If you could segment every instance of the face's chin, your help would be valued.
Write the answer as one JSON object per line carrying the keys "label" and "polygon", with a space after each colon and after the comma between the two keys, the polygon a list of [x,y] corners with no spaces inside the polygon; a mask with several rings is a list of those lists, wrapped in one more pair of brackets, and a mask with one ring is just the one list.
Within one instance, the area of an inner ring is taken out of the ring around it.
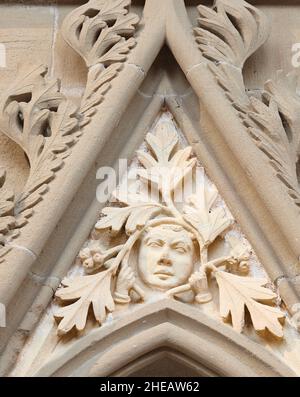
{"label": "face's chin", "polygon": [[163,290],[167,290],[175,287],[178,286],[179,281],[177,277],[174,275],[169,275],[162,273],[158,273],[156,274],[152,274],[145,277],[144,276],[144,281],[149,284],[155,287]]}

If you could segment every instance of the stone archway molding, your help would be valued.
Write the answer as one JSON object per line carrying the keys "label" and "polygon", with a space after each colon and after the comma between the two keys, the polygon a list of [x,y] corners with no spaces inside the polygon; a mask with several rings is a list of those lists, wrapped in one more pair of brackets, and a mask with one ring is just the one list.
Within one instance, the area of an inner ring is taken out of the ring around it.
{"label": "stone archway molding", "polygon": [[[138,358],[113,374],[111,376],[121,377],[160,376],[158,377],[166,376],[185,377],[216,377],[215,373],[207,368],[201,363],[192,359],[184,354],[173,348],[168,348],[164,347],[151,352]],[[177,367],[176,371],[177,375],[174,375],[174,365]],[[166,364],[161,365],[164,360]],[[168,375],[165,375],[166,371]],[[180,369],[178,369],[178,364]]]}
{"label": "stone archway molding", "polygon": [[140,308],[100,328],[86,336],[79,339],[66,351],[56,356],[32,376],[80,376],[101,377],[110,376],[145,355],[159,348],[169,348],[199,363],[199,367],[205,368],[217,376],[259,377],[296,376],[292,370],[276,357],[261,346],[243,335],[239,335],[222,323],[212,319],[190,306],[167,299]]}

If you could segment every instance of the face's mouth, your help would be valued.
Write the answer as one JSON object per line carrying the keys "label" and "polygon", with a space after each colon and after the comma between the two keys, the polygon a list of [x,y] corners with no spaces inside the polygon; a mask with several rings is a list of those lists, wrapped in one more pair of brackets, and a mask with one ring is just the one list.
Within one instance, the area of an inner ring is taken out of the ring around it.
{"label": "face's mouth", "polygon": [[153,274],[162,280],[166,280],[174,276],[174,272],[168,268],[159,267]]}

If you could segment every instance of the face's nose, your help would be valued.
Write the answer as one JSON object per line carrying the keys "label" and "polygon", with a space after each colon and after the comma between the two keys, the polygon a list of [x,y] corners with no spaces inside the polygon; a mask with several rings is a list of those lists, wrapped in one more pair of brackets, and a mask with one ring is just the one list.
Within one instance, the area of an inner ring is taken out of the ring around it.
{"label": "face's nose", "polygon": [[167,253],[164,253],[161,257],[158,262],[160,266],[161,265],[166,266],[171,266],[172,264],[172,262],[169,257]]}

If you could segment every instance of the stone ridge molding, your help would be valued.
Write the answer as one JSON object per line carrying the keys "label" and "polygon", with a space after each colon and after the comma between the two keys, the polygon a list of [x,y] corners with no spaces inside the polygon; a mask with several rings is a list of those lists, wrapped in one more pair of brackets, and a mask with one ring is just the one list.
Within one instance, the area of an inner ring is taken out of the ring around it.
{"label": "stone ridge molding", "polygon": [[115,322],[95,330],[84,337],[77,339],[69,349],[58,354],[31,376],[59,376],[113,376],[129,364],[133,363],[156,349],[171,348],[192,358],[198,363],[197,368],[202,371],[203,367],[215,376],[256,376],[297,376],[294,372],[283,362],[270,352],[248,338],[237,333],[193,307],[174,300],[167,299],[152,303],[127,314]]}
{"label": "stone ridge molding", "polygon": [[[200,102],[201,121],[206,125],[196,130],[196,148],[203,137],[218,163],[228,170],[227,177],[235,204],[230,210],[241,225],[251,236],[251,242],[272,281],[279,289],[280,295],[291,314],[300,302],[299,265],[300,219],[295,171],[298,136],[296,132],[298,99],[294,92],[291,100],[291,90],[281,84],[267,84],[263,98],[252,99],[246,94],[242,73],[242,62],[263,43],[267,35],[267,22],[262,13],[242,0],[217,2],[218,6],[212,10],[200,7],[200,32],[191,25],[183,0],[146,0],[141,24],[137,24],[137,18],[127,19],[128,1],[99,0],[77,9],[66,20],[63,30],[66,39],[85,59],[89,68],[86,91],[78,111],[65,114],[67,118],[75,126],[67,138],[58,133],[58,147],[63,148],[63,153],[48,146],[50,125],[61,116],[59,106],[48,106],[53,100],[66,104],[68,99],[62,97],[57,84],[41,110],[33,104],[36,93],[18,92],[19,88],[12,94],[4,96],[1,111],[6,111],[5,105],[10,103],[10,114],[1,114],[0,122],[10,129],[10,116],[19,130],[25,127],[24,110],[26,117],[34,109],[28,120],[40,128],[44,142],[38,146],[42,152],[49,149],[50,158],[39,181],[43,181],[41,186],[32,179],[34,191],[25,192],[24,202],[32,200],[28,209],[18,204],[18,198],[6,194],[1,176],[1,237],[0,284],[0,301],[6,305],[10,314],[16,310],[15,297],[22,302],[26,294],[27,300],[17,321],[0,340],[2,349],[11,335],[16,330],[17,348],[13,337],[8,347],[16,354],[27,335],[33,330],[61,280],[61,276],[53,262],[44,269],[38,261],[45,246],[99,156],[104,155],[105,146],[135,95],[163,46],[167,44]],[[38,262],[36,272],[42,280],[39,295],[32,297],[23,283]],[[109,53],[112,44],[121,50],[118,56],[96,63],[103,55],[101,41],[105,35],[109,36]],[[96,23],[97,14],[113,5],[118,12]],[[22,147],[30,152],[33,159],[31,135],[29,130],[23,137],[31,140],[22,143]],[[113,31],[113,21],[118,26],[122,17],[125,21],[126,31]],[[219,179],[217,186],[221,194],[225,196],[227,188]],[[59,173],[52,165],[57,163],[65,162]],[[43,81],[40,87],[47,83],[44,72],[36,77]],[[137,31],[135,47],[131,38],[135,26]],[[13,139],[21,139],[8,128],[8,135]],[[215,53],[208,48],[210,40],[214,41]],[[85,45],[93,51],[93,57],[88,56]],[[25,208],[16,218],[15,208]],[[27,311],[31,303],[34,307],[33,314]],[[35,212],[28,223],[26,215],[31,216],[33,207]],[[16,357],[6,350],[11,361]],[[223,30],[224,41],[217,32]],[[71,264],[62,266],[58,260],[59,270]],[[41,119],[34,119],[36,110]],[[22,233],[15,235],[21,226]]]}
{"label": "stone ridge molding", "polygon": [[[165,295],[174,298],[189,291],[194,293],[191,303],[205,304],[213,299],[207,281],[215,277],[219,288],[219,298],[220,314],[225,321],[231,321],[234,329],[241,334],[245,324],[245,307],[249,311],[252,324],[256,331],[265,336],[269,333],[280,340],[283,336],[282,324],[286,315],[279,308],[271,306],[276,302],[277,295],[271,290],[264,287],[269,280],[252,277],[242,277],[249,272],[250,251],[235,237],[228,238],[230,249],[227,255],[211,258],[209,247],[232,225],[232,219],[225,209],[215,205],[219,195],[215,186],[208,186],[208,182],[204,179],[193,189],[196,193],[187,197],[181,211],[173,198],[188,176],[196,169],[196,157],[191,157],[192,147],[187,147],[179,150],[177,133],[166,120],[157,124],[153,133],[148,133],[146,137],[149,152],[137,151],[138,159],[143,168],[138,170],[140,186],[129,191],[128,186],[119,188],[115,193],[119,206],[107,207],[102,210],[102,218],[95,224],[95,229],[100,232],[109,229],[112,235],[125,234],[129,237],[122,245],[113,245],[104,250],[99,239],[92,240],[90,245],[82,250],[79,255],[86,275],[67,278],[62,281],[64,287],[57,290],[55,296],[66,304],[55,312],[55,317],[60,319],[57,335],[61,336],[73,330],[83,331],[86,326],[89,309],[92,307],[94,317],[100,325],[104,323],[109,313],[115,312],[117,303],[127,307],[130,302],[138,302],[145,299],[145,294],[137,279],[152,290],[164,291]],[[131,252],[138,241],[139,242],[137,270],[133,270]],[[149,185],[159,192],[156,200],[150,194],[147,187]],[[196,250],[200,261],[195,265],[194,254]]]}

